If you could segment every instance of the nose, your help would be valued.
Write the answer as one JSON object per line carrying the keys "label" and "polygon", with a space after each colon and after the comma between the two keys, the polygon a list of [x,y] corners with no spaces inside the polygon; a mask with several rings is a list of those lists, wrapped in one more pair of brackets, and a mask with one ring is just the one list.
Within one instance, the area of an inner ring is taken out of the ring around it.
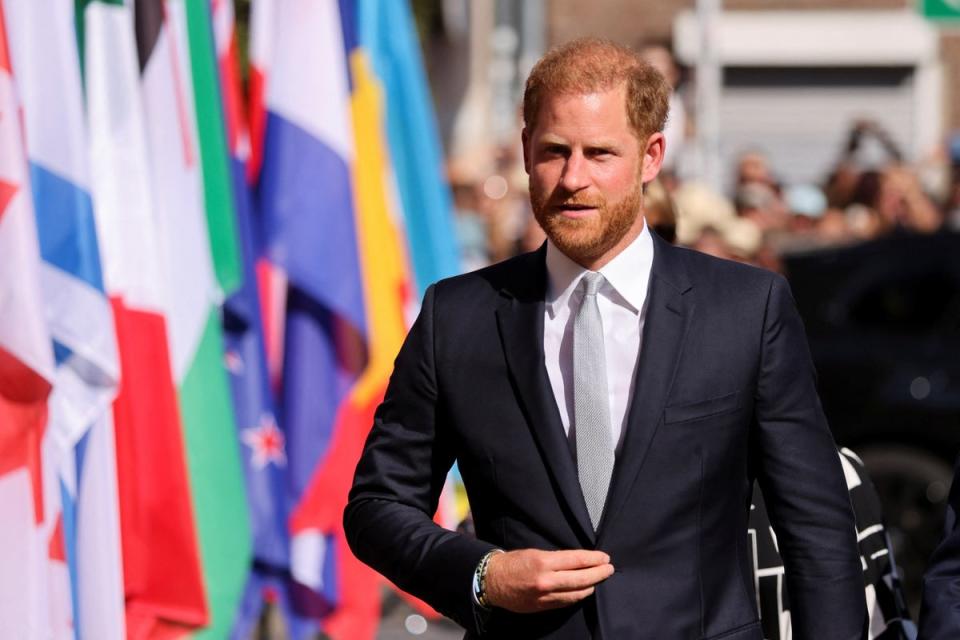
{"label": "nose", "polygon": [[581,190],[588,186],[589,180],[587,163],[582,153],[578,151],[573,151],[566,160],[561,177],[560,185],[569,192],[573,193]]}

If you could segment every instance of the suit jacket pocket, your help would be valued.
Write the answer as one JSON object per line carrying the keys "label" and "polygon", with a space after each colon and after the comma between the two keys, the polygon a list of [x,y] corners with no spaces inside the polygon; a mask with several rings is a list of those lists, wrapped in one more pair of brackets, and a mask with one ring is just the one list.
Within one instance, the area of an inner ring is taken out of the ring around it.
{"label": "suit jacket pocket", "polygon": [[736,391],[719,397],[695,402],[665,407],[664,422],[668,424],[692,421],[735,411],[741,407],[740,393]]}
{"label": "suit jacket pocket", "polygon": [[706,638],[706,640],[762,640],[763,636],[760,622],[754,622],[747,625],[740,627]]}

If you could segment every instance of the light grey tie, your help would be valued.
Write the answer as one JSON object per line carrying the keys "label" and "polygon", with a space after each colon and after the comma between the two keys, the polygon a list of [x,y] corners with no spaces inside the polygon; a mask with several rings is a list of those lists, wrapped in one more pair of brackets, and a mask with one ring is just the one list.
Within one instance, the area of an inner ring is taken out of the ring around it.
{"label": "light grey tie", "polygon": [[578,286],[583,294],[574,322],[573,355],[574,417],[577,463],[579,480],[593,527],[596,530],[603,512],[614,464],[615,448],[612,435],[602,323],[597,300],[597,291],[605,279],[600,273],[586,272]]}

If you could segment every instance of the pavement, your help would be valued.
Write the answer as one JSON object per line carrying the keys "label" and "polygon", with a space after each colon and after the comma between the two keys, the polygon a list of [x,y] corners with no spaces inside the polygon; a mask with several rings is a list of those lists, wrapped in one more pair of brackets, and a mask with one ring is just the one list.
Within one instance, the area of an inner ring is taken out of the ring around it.
{"label": "pavement", "polygon": [[429,621],[420,615],[392,591],[388,591],[383,594],[383,612],[380,626],[375,640],[461,640],[464,633],[463,628],[445,617],[435,621]]}

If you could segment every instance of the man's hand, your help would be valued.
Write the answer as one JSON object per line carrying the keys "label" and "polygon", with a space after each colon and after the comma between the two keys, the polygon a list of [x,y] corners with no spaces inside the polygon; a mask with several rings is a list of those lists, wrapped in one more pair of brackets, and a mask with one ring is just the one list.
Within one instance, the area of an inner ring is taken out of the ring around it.
{"label": "man's hand", "polygon": [[533,549],[526,549],[494,554],[488,561],[485,584],[486,599],[493,606],[502,608],[518,613],[528,613],[568,606],[592,595],[595,586],[613,574],[614,569],[607,554],[600,551],[578,550],[545,551]]}

